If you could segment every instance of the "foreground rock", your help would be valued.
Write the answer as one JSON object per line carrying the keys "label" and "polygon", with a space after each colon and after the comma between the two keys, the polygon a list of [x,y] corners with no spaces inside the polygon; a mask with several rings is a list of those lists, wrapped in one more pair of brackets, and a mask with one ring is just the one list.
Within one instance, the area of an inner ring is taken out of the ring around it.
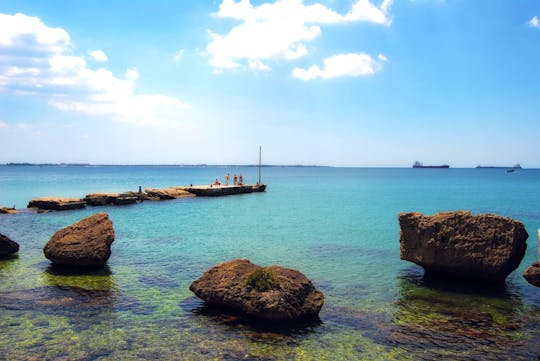
{"label": "foreground rock", "polygon": [[528,235],[522,223],[509,218],[487,214],[473,216],[470,212],[459,211],[441,213],[431,216],[425,216],[419,213],[400,213],[399,220],[401,229],[400,240],[400,247],[401,259],[413,262],[423,267],[426,272],[473,279],[479,279],[494,282],[502,282],[513,271],[518,267],[525,253]]}
{"label": "foreground rock", "polygon": [[142,194],[138,194],[133,192],[128,192],[126,193],[99,193],[89,194],[85,196],[84,200],[88,206],[94,206],[117,205],[124,205],[137,203],[137,201],[142,200]]}
{"label": "foreground rock", "polygon": [[2,234],[0,234],[0,258],[2,258],[18,252],[19,251],[19,247],[18,243],[17,243],[6,236]]}
{"label": "foreground rock", "polygon": [[110,246],[114,240],[114,229],[111,221],[106,213],[99,213],[71,225],[56,232],[49,241],[44,248],[44,255],[56,265],[65,266],[99,267],[105,265],[111,254]]}
{"label": "foreground rock", "polygon": [[143,191],[148,195],[148,199],[153,200],[166,200],[183,198],[188,197],[194,197],[195,195],[185,190],[180,187],[170,187],[163,189],[147,188]]}
{"label": "foreground rock", "polygon": [[53,210],[57,211],[77,209],[83,208],[87,205],[83,200],[76,198],[47,197],[44,197],[31,200],[27,207],[36,209],[39,211],[48,211]]}
{"label": "foreground rock", "polygon": [[[226,262],[212,268],[191,284],[190,289],[197,296],[210,305],[222,306],[239,311],[247,315],[262,319],[273,321],[287,321],[303,317],[312,317],[317,316],[324,302],[324,297],[300,271],[274,266],[263,268],[243,259],[239,259]],[[263,275],[259,280],[257,275]],[[269,278],[264,277],[269,274]]]}
{"label": "foreground rock", "polygon": [[537,262],[533,262],[525,271],[523,275],[524,278],[532,285],[537,286],[535,287],[540,287],[540,264]]}

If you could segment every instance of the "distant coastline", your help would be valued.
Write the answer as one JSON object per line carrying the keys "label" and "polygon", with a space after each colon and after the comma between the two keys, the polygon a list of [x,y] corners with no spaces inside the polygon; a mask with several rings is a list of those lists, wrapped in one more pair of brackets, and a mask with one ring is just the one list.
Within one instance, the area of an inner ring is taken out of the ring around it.
{"label": "distant coastline", "polygon": [[[104,167],[116,167],[120,166],[145,167],[202,167],[200,168],[209,167],[259,167],[259,164],[102,164],[80,163],[28,163],[24,162],[20,163],[12,162],[0,164],[0,166],[17,166],[34,167],[38,166],[63,167],[97,167],[95,166]],[[261,167],[268,168],[278,167],[281,168],[285,167],[298,168],[304,167],[307,168],[333,168],[333,166],[313,165],[280,165],[262,164]]]}

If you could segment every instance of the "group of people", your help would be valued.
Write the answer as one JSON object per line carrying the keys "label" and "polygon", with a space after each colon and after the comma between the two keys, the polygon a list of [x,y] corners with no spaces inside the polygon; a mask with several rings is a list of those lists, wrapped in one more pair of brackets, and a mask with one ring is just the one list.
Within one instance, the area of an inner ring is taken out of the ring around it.
{"label": "group of people", "polygon": [[[236,187],[236,185],[241,186],[243,185],[243,177],[241,173],[238,177],[236,174],[234,174],[233,179],[233,183]],[[225,177],[225,185],[228,186],[230,181],[230,175],[228,172]],[[221,183],[217,177],[213,184],[214,185],[220,186],[222,184]]]}

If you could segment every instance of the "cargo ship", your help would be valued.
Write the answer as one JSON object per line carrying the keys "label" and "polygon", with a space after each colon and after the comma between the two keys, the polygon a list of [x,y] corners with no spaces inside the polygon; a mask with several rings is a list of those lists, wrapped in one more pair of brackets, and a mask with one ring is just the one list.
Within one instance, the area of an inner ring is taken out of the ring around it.
{"label": "cargo ship", "polygon": [[518,163],[513,166],[510,167],[506,166],[485,166],[479,165],[475,168],[480,169],[514,169],[514,170],[518,169],[522,169],[521,165]]}
{"label": "cargo ship", "polygon": [[423,165],[421,162],[417,161],[413,164],[412,168],[449,168],[449,165]]}

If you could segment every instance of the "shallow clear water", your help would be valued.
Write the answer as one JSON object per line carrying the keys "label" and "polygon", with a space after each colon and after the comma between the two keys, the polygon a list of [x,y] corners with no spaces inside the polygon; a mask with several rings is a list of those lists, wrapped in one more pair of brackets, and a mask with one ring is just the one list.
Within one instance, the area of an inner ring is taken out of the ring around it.
{"label": "shallow clear water", "polygon": [[[540,290],[528,285],[520,275],[537,256],[536,234],[540,226],[540,170],[521,170],[511,175],[500,169],[383,169],[321,168],[264,168],[263,173],[268,192],[218,198],[196,198],[41,214],[26,212],[0,217],[0,231],[22,245],[18,257],[0,262],[0,359],[130,360],[283,359],[307,360],[322,359],[427,359],[441,358],[464,360],[493,359],[537,359],[540,349]],[[451,285],[424,278],[421,268],[399,259],[399,211],[419,211],[427,214],[458,209],[509,216],[523,222],[530,234],[528,251],[519,269],[509,276],[505,287],[493,290],[473,285]],[[208,310],[191,293],[188,286],[208,268],[220,262],[241,257],[262,265],[278,264],[302,271],[325,293],[325,303],[318,322],[282,328],[250,323],[236,316],[218,314]],[[93,167],[28,167],[4,166],[0,168],[0,204],[23,208],[31,198],[43,196],[82,196],[93,192],[137,190],[138,186],[153,187],[206,183],[227,173],[243,173],[248,183],[256,180],[257,168],[105,166]],[[44,245],[56,230],[94,213],[106,211],[114,223],[116,238],[107,268],[97,274],[57,274],[41,251]]]}

